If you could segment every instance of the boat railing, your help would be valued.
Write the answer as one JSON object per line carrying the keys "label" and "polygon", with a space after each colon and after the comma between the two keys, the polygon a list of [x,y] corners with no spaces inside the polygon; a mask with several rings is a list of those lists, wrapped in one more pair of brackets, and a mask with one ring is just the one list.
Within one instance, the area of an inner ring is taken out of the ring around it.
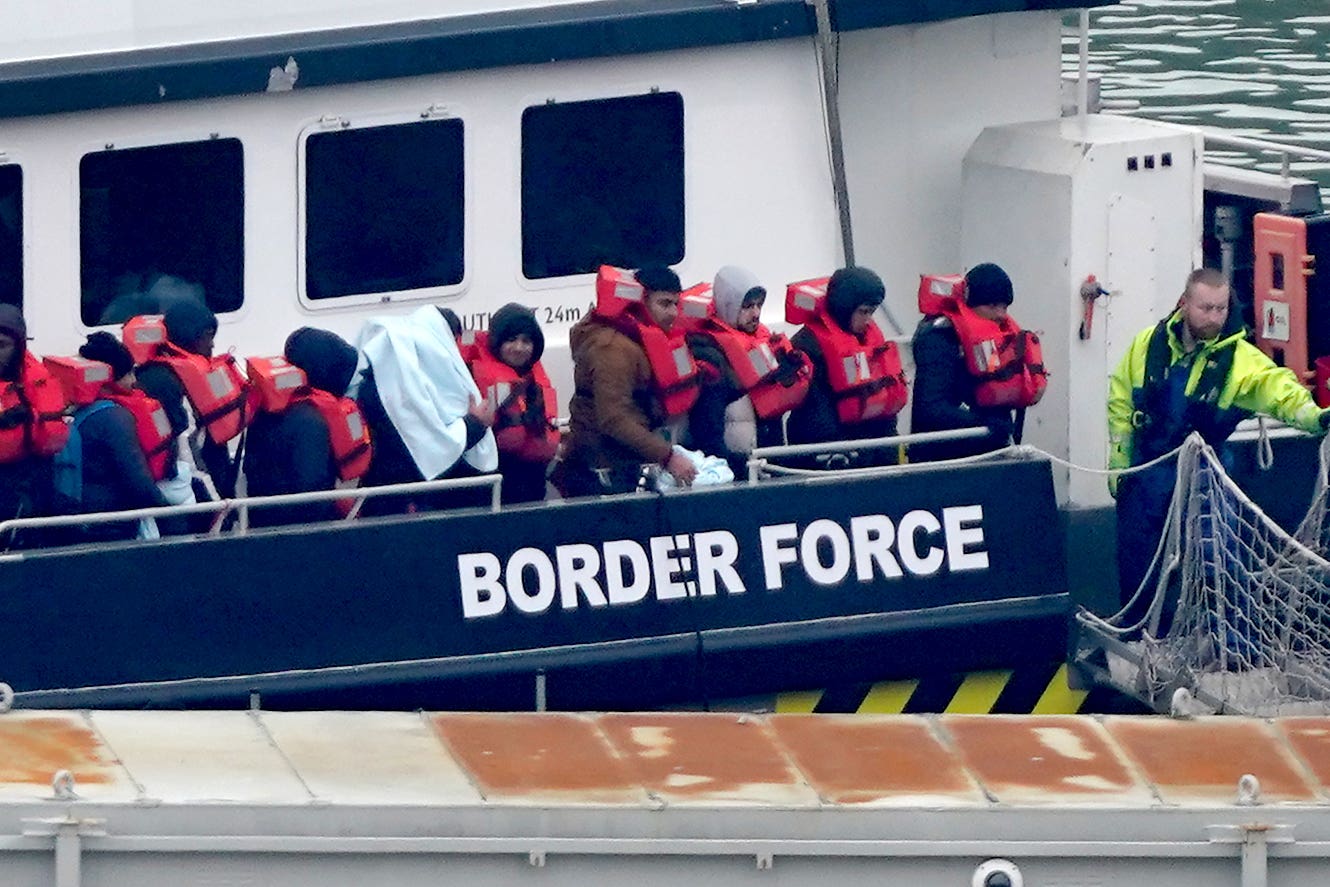
{"label": "boat railing", "polygon": [[[749,484],[757,484],[764,474],[791,474],[808,475],[825,474],[825,469],[803,469],[773,464],[771,460],[804,456],[827,456],[828,468],[858,470],[849,467],[848,454],[866,450],[886,449],[916,444],[959,441],[989,436],[992,432],[986,426],[940,431],[910,433],[870,439],[782,445],[756,448],[752,452],[747,463]],[[835,465],[838,454],[845,457],[845,466]]]}
{"label": "boat railing", "polygon": [[249,532],[248,517],[251,509],[353,500],[343,520],[356,518],[366,500],[383,496],[419,494],[486,487],[490,488],[490,513],[501,510],[502,475],[488,474],[474,477],[426,481],[370,487],[326,490],[268,496],[240,497],[180,505],[163,506],[117,511],[19,518],[0,521],[0,539],[21,530],[93,525],[138,520],[207,514],[215,515],[207,535],[219,535],[226,531],[226,517],[234,513],[238,518],[229,529],[230,534],[243,534]]}

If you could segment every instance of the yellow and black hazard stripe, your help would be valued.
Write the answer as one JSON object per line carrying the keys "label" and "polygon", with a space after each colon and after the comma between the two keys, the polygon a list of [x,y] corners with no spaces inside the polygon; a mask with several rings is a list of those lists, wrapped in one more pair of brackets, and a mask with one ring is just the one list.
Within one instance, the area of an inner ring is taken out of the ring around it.
{"label": "yellow and black hazard stripe", "polygon": [[1075,689],[1069,683],[1066,663],[1048,663],[1015,669],[928,675],[922,678],[835,686],[820,690],[778,694],[774,705],[777,712],[859,713],[866,714],[944,713],[1068,714],[1099,710],[1095,696],[1100,692]]}

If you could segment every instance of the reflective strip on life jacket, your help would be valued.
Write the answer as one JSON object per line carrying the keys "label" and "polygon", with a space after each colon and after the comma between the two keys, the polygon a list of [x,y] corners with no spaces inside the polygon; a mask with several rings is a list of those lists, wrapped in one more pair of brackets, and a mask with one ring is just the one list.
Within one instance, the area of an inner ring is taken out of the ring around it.
{"label": "reflective strip on life jacket", "polygon": [[104,392],[101,397],[123,406],[133,416],[137,439],[146,458],[150,472],[154,480],[162,480],[173,455],[174,438],[166,411],[157,400],[138,390],[126,392]]}
{"label": "reflective strip on life jacket", "polygon": [[185,390],[186,395],[198,416],[198,423],[215,443],[223,444],[240,434],[252,417],[250,406],[250,386],[241,374],[234,359],[228,354],[210,358],[186,352],[168,342],[158,347],[157,352],[146,364],[165,364],[177,375]]}
{"label": "reflective strip on life jacket", "polygon": [[30,456],[52,456],[64,446],[69,436],[69,427],[65,419],[66,402],[61,387],[31,352],[25,352],[17,380],[0,382],[0,463],[15,462]]}
{"label": "reflective strip on life jacket", "polygon": [[351,398],[339,397],[322,390],[306,387],[297,392],[292,399],[291,404],[307,402],[315,406],[328,428],[330,442],[339,477],[344,482],[362,477],[368,469],[372,458],[372,444],[369,428],[357,404]]}
{"label": "reflective strip on life jacket", "polygon": [[[713,317],[698,332],[713,339],[725,356],[739,388],[748,395],[759,418],[768,419],[779,416],[799,405],[806,396],[812,377],[812,367],[807,357],[795,349],[784,335],[773,334],[761,324],[755,334],[748,334],[727,325]],[[786,369],[797,364],[798,370]]]}
{"label": "reflective strip on life jacket", "polygon": [[[496,406],[494,430],[499,449],[528,461],[549,462],[553,457],[559,444],[559,434],[556,427],[557,411],[557,394],[540,362],[535,362],[527,374],[521,375],[485,348],[477,354],[470,367],[480,392]],[[522,422],[528,408],[528,395],[532,385],[540,390],[543,404],[544,426],[539,432]]]}

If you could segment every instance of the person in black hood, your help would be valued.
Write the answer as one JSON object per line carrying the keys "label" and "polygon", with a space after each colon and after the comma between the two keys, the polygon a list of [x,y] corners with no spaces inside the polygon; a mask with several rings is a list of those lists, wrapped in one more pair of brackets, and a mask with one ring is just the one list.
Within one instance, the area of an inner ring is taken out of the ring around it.
{"label": "person in black hood", "polygon": [[499,472],[503,476],[502,499],[505,504],[544,500],[546,493],[546,474],[557,447],[558,437],[550,422],[547,407],[553,408],[554,392],[539,362],[544,350],[544,335],[533,312],[522,305],[509,302],[493,314],[486,339],[486,351],[472,360],[471,369],[483,396],[489,397],[495,405],[494,431],[499,451]]}
{"label": "person in black hood", "polygon": [[[791,444],[870,439],[896,435],[897,426],[895,415],[876,418],[850,424],[841,421],[837,412],[837,396],[831,386],[827,372],[827,359],[813,332],[806,326],[792,336],[794,346],[808,355],[813,367],[814,376],[805,400],[790,413],[786,434]],[[827,313],[840,329],[862,341],[877,309],[885,300],[885,287],[880,277],[868,268],[850,266],[837,270],[829,281],[825,298]],[[824,463],[836,467],[858,467],[896,463],[895,450],[879,449],[863,451],[831,458]]]}
{"label": "person in black hood", "polygon": [[[912,349],[916,368],[911,417],[911,431],[922,432],[987,427],[990,433],[985,437],[916,445],[910,448],[911,461],[925,461],[965,457],[1000,449],[1008,444],[1016,433],[1016,420],[1012,408],[980,407],[976,400],[977,379],[967,369],[958,334],[953,322],[945,314],[922,318],[913,338]],[[1005,271],[996,264],[985,263],[974,266],[966,275],[965,301],[971,310],[987,320],[1001,321],[1014,300],[1013,284]]]}
{"label": "person in black hood", "polygon": [[[259,412],[248,429],[244,468],[249,496],[265,496],[333,489],[339,476],[327,422],[314,404],[304,400],[279,413]],[[291,333],[284,346],[285,359],[305,372],[307,386],[343,398],[354,376],[358,361],[358,351],[335,333],[304,326]],[[334,501],[259,508],[250,511],[250,525],[264,526],[334,520],[341,516]]]}

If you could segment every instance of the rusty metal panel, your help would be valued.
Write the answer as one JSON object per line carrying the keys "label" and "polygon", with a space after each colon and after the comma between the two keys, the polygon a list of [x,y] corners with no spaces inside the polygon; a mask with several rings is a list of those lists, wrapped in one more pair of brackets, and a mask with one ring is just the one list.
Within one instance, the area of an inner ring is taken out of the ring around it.
{"label": "rusty metal panel", "polygon": [[1147,787],[1136,779],[1100,724],[1094,719],[1069,715],[1020,717],[959,715],[941,717],[940,724],[954,742],[964,765],[973,773],[992,796],[1001,803],[1019,805],[1147,805],[1154,800]]}
{"label": "rusty metal panel", "polygon": [[793,807],[817,807],[819,798],[775,742],[764,718],[740,714],[634,714],[602,714],[599,724],[634,776],[653,796],[672,804],[696,804],[711,805],[731,803]]}
{"label": "rusty metal panel", "polygon": [[431,720],[459,764],[467,771],[480,792],[488,801],[515,804],[648,804],[649,798],[589,716],[567,714],[545,713],[537,714],[433,714]]}
{"label": "rusty metal panel", "polygon": [[952,752],[943,746],[931,729],[929,720],[915,716],[790,715],[772,716],[770,726],[791,755],[797,767],[826,803],[878,806],[948,806],[986,804],[984,793]]}
{"label": "rusty metal panel", "polygon": [[93,728],[100,733],[147,798],[169,803],[216,802],[259,804],[305,804],[312,798],[253,715],[236,711],[99,711],[88,715]]}
{"label": "rusty metal panel", "polygon": [[398,805],[464,805],[481,803],[481,796],[443,746],[438,736],[419,714],[387,712],[264,712],[259,719],[304,783],[318,800],[332,803]]}
{"label": "rusty metal panel", "polygon": [[1319,784],[1318,788],[1323,797],[1330,796],[1330,717],[1292,717],[1278,720],[1274,724],[1283,734],[1292,749]]}
{"label": "rusty metal panel", "polygon": [[1146,716],[1106,718],[1105,727],[1153,786],[1160,799],[1169,804],[1190,805],[1236,802],[1238,781],[1245,774],[1254,774],[1260,782],[1262,803],[1317,801],[1317,793],[1267,722],[1218,716],[1186,721]]}
{"label": "rusty metal panel", "polygon": [[101,801],[132,801],[137,796],[133,784],[126,776],[115,756],[81,715],[69,712],[37,713],[15,711],[0,715],[0,801],[23,800],[53,797],[52,780],[57,772],[66,770],[74,777],[74,790],[80,798]]}

